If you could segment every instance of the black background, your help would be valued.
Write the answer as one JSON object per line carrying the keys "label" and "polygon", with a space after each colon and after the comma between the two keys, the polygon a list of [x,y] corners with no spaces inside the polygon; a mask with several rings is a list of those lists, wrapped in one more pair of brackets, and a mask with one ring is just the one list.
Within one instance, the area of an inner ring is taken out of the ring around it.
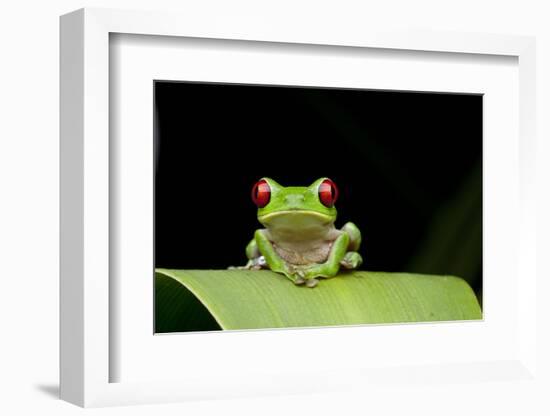
{"label": "black background", "polygon": [[246,263],[244,248],[260,224],[256,221],[256,209],[250,198],[251,187],[260,177],[269,176],[284,186],[307,186],[319,177],[328,176],[336,182],[340,191],[337,226],[352,220],[360,229],[363,236],[362,252],[365,270],[400,271],[458,275],[468,280],[480,297],[482,262],[481,198],[482,182],[482,95],[469,95],[194,83],[155,81],[155,267],[186,269],[217,269]]}

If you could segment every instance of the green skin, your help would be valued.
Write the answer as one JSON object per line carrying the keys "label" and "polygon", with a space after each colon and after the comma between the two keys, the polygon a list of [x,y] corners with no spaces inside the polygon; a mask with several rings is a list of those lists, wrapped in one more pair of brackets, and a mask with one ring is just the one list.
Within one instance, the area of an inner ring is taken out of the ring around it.
{"label": "green skin", "polygon": [[337,215],[336,208],[323,205],[319,199],[318,188],[325,178],[320,178],[308,187],[284,187],[269,178],[263,178],[271,187],[271,197],[269,203],[264,207],[258,209],[257,218],[265,228],[257,230],[246,248],[246,254],[249,260],[246,266],[240,269],[254,269],[267,268],[284,275],[297,285],[304,284],[309,287],[316,287],[319,278],[331,278],[337,275],[341,267],[348,269],[355,269],[361,265],[362,261],[361,255],[357,252],[361,241],[361,233],[353,223],[349,222],[340,229],[336,229],[334,225]]}

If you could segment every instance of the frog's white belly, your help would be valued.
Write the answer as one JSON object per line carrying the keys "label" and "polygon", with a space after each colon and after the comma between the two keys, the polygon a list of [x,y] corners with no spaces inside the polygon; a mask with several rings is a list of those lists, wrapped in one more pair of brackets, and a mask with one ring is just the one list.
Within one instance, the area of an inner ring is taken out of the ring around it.
{"label": "frog's white belly", "polygon": [[300,229],[302,230],[278,228],[268,230],[267,235],[272,244],[274,249],[281,258],[288,263],[295,265],[305,265],[315,263],[324,263],[328,258],[334,241],[343,231],[335,229],[331,223],[330,225],[320,226],[308,229]]}
{"label": "frog's white belly", "polygon": [[311,243],[299,245],[294,244],[290,246],[283,247],[274,242],[272,243],[275,250],[280,257],[288,263],[295,265],[305,265],[315,263],[322,263],[327,260],[334,241],[325,241],[323,242],[318,242],[312,245]]}

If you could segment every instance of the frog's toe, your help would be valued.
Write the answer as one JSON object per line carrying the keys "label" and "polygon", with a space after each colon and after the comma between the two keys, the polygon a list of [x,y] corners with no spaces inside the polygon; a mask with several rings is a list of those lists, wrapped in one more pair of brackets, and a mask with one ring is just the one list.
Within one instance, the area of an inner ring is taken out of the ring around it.
{"label": "frog's toe", "polygon": [[362,259],[361,255],[357,252],[348,252],[340,262],[341,266],[347,269],[355,269],[359,267],[362,263]]}
{"label": "frog's toe", "polygon": [[304,270],[300,269],[297,269],[295,272],[295,284],[299,285],[303,284],[306,280],[305,279],[305,274]]}
{"label": "frog's toe", "polygon": [[295,272],[298,277],[304,279],[306,276],[306,274],[304,270],[302,269],[297,269],[296,272]]}
{"label": "frog's toe", "polygon": [[353,269],[354,267],[352,263],[345,260],[342,260],[340,263],[341,266],[346,269]]}
{"label": "frog's toe", "polygon": [[301,285],[305,283],[305,279],[302,277],[298,276],[294,281],[295,285]]}
{"label": "frog's toe", "polygon": [[314,278],[310,279],[308,279],[305,283],[307,287],[312,288],[316,287],[318,283],[318,280]]}

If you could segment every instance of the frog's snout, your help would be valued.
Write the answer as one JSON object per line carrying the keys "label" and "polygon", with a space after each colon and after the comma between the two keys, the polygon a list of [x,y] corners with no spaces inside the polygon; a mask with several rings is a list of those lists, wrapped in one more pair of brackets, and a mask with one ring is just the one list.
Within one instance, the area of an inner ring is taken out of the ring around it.
{"label": "frog's snout", "polygon": [[286,196],[285,197],[285,204],[290,208],[297,207],[301,207],[303,204],[305,200],[305,196],[301,194],[290,194]]}

